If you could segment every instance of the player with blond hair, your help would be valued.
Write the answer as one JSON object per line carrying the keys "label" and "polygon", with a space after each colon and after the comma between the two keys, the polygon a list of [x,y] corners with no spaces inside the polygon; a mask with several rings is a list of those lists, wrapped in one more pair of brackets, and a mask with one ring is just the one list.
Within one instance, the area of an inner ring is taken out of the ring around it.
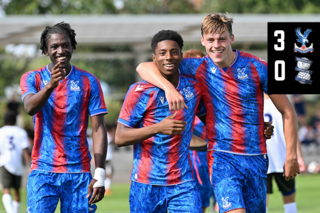
{"label": "player with blond hair", "polygon": [[[263,110],[263,92],[268,93],[268,80],[267,63],[263,60],[248,53],[232,49],[235,38],[232,32],[233,19],[224,14],[214,13],[204,17],[201,28],[201,43],[205,48],[208,55],[202,58],[187,58],[182,60],[179,69],[181,74],[194,78],[200,83],[203,101],[207,112],[206,122],[208,142],[208,161],[211,180],[218,204],[221,212],[243,213],[248,212],[266,212],[266,181],[268,165],[266,142],[264,135]],[[297,118],[292,106],[285,95],[270,95],[270,98],[282,115],[287,146],[287,154],[284,166],[284,173],[287,180],[295,177],[299,172],[299,166],[297,160]],[[143,79],[158,86],[164,90],[171,110],[177,110],[186,107],[182,97],[168,81],[162,77],[154,63],[148,62],[139,65],[137,70]]]}

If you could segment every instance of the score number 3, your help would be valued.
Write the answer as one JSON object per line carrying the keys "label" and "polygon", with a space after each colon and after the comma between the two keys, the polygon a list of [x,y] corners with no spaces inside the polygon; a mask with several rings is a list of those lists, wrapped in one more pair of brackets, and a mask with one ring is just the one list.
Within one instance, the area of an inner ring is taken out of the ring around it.
{"label": "score number 3", "polygon": [[[285,79],[285,61],[281,60],[277,60],[276,62],[275,60],[275,80],[278,81],[284,81]],[[274,36],[277,37],[278,37],[279,34],[280,36],[281,37],[277,39],[277,42],[279,42],[279,47],[276,43],[274,46],[274,49],[277,51],[283,51],[284,49],[284,31],[282,30],[277,30],[274,32]],[[279,70],[278,68],[280,64],[281,70],[281,75],[279,75]]]}

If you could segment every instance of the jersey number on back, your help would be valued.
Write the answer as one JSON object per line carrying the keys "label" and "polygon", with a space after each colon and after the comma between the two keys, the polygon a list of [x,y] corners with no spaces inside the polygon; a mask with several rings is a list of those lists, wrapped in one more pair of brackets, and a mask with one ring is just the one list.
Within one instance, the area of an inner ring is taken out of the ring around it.
{"label": "jersey number on back", "polygon": [[15,137],[11,136],[7,138],[9,138],[9,146],[10,144],[9,150],[11,151],[15,149],[14,138]]}

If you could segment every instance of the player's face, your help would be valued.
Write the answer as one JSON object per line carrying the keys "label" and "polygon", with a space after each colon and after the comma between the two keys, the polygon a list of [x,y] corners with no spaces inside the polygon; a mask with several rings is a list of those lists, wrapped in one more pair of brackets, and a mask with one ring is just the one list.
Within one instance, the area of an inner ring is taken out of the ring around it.
{"label": "player's face", "polygon": [[232,63],[234,59],[231,45],[233,44],[234,40],[234,35],[230,35],[229,31],[225,30],[222,34],[218,33],[205,33],[201,38],[201,42],[204,47],[205,47],[206,51],[215,64],[222,68],[227,67]]}
{"label": "player's face", "polygon": [[47,47],[46,55],[50,57],[51,62],[53,66],[52,67],[59,62],[61,63],[60,67],[62,68],[66,68],[70,67],[70,62],[72,55],[73,50],[70,39],[69,38],[66,34],[62,33],[60,34],[52,34],[48,40]]}
{"label": "player's face", "polygon": [[170,76],[174,74],[178,74],[178,70],[181,62],[182,60],[182,54],[179,46],[177,42],[170,40],[163,40],[165,41],[158,42],[157,46],[153,55],[153,60],[156,64],[161,73],[165,75],[166,76]]}

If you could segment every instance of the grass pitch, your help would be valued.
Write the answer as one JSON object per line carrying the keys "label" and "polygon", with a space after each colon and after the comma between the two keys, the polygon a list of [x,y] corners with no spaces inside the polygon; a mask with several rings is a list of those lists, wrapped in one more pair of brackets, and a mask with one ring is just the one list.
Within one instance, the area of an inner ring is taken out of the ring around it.
{"label": "grass pitch", "polygon": [[[296,180],[297,186],[297,193],[296,200],[298,208],[299,213],[313,213],[320,212],[320,174],[315,175],[299,175]],[[107,196],[101,201],[97,204],[98,208],[97,213],[126,213],[130,212],[129,207],[128,199],[129,195],[130,183],[126,184],[113,184],[112,189],[113,193],[109,196]],[[283,208],[282,197],[276,186],[274,182],[274,193],[270,197],[269,205],[268,209],[268,213],[282,213],[284,212]],[[26,207],[26,189],[21,189],[21,197],[22,203],[21,208],[21,212],[25,213]],[[2,202],[0,202],[0,212],[3,213],[5,212]],[[56,213],[60,213],[60,209],[58,205]],[[212,209],[208,208],[206,213],[210,213]]]}

